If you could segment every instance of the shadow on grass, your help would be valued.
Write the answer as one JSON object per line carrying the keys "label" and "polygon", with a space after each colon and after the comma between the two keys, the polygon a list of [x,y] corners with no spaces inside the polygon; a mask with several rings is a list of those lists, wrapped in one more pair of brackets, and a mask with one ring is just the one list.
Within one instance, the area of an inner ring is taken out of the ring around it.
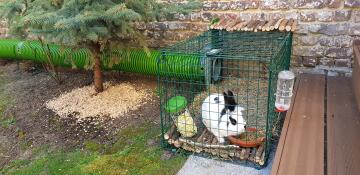
{"label": "shadow on grass", "polygon": [[154,124],[146,124],[145,126],[129,127],[123,130],[118,134],[118,138],[116,143],[110,146],[100,145],[94,142],[90,141],[85,144],[85,150],[79,150],[65,151],[63,150],[53,151],[49,153],[44,153],[46,149],[40,151],[42,156],[38,153],[39,156],[33,160],[16,160],[2,170],[0,170],[0,174],[27,174],[89,174],[132,174],[175,174],[183,165],[187,157],[183,155],[175,155],[167,159],[163,159],[164,150],[160,145],[160,133],[159,126]]}

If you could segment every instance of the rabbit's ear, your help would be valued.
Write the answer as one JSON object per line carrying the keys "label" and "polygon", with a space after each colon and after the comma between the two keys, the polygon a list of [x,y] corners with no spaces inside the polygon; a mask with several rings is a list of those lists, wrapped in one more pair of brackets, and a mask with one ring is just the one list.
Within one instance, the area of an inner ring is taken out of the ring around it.
{"label": "rabbit's ear", "polygon": [[229,97],[233,97],[234,95],[232,91],[228,90],[228,93]]}
{"label": "rabbit's ear", "polygon": [[229,101],[228,98],[229,100],[228,94],[225,93],[227,92],[223,92],[224,99],[225,103],[225,106],[227,106],[229,102]]}
{"label": "rabbit's ear", "polygon": [[232,91],[228,90],[227,104],[226,102],[227,107],[231,112],[235,110],[235,108],[237,105],[236,101],[235,100],[234,95]]}

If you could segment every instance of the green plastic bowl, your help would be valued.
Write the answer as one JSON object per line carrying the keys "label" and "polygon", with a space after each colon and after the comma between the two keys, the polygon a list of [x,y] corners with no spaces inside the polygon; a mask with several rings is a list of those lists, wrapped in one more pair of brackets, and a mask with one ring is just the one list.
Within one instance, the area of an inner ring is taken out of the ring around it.
{"label": "green plastic bowl", "polygon": [[178,113],[182,111],[186,108],[187,104],[187,101],[185,97],[181,96],[177,96],[170,98],[167,102],[165,106],[165,108],[166,112],[174,114],[172,113]]}

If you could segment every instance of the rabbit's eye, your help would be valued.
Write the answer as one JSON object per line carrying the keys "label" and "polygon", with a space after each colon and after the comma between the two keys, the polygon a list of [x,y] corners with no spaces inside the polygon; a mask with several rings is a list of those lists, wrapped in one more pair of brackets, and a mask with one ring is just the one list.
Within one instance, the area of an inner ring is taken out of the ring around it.
{"label": "rabbit's eye", "polygon": [[215,97],[214,100],[216,103],[219,103],[219,97]]}
{"label": "rabbit's eye", "polygon": [[232,125],[236,125],[237,123],[237,121],[233,118],[230,116],[229,118]]}

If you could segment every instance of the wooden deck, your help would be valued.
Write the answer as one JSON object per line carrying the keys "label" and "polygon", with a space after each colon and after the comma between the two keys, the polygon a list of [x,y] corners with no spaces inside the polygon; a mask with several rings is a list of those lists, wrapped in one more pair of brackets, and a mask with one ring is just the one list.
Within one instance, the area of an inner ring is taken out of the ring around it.
{"label": "wooden deck", "polygon": [[291,108],[287,113],[278,147],[276,153],[271,175],[321,175],[325,174],[334,175],[353,175],[360,174],[360,134],[360,113],[358,109],[352,82],[352,78],[338,77],[327,77],[320,75],[315,75],[303,74],[298,77],[295,87],[295,94]]}

